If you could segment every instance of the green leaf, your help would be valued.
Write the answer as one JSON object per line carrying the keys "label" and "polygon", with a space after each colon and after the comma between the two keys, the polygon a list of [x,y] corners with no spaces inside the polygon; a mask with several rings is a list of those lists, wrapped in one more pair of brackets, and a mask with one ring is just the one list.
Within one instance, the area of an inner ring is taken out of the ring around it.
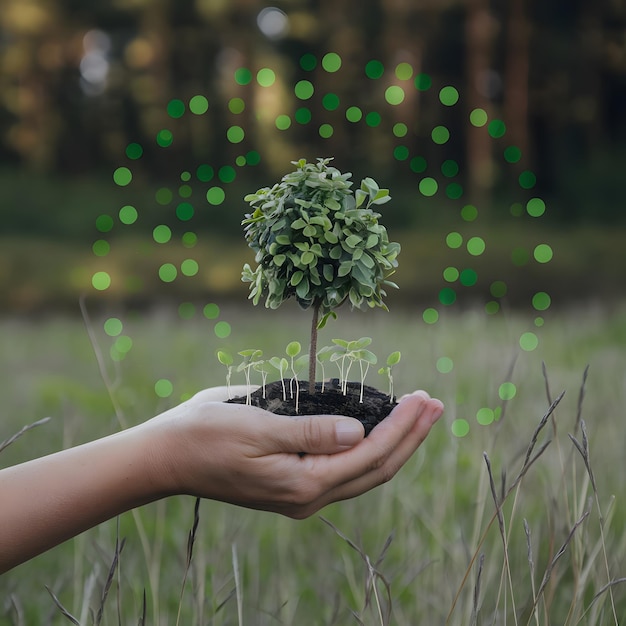
{"label": "green leaf", "polygon": [[340,264],[340,265],[337,271],[337,275],[338,277],[342,277],[348,275],[352,270],[353,265],[352,261],[345,261]]}
{"label": "green leaf", "polygon": [[364,191],[361,189],[359,189],[355,191],[356,208],[362,207],[361,206],[365,200],[368,196],[368,194]]}
{"label": "green leaf", "polygon": [[304,219],[300,218],[291,223],[291,227],[294,229],[302,229],[306,227],[307,223]]}
{"label": "green leaf", "polygon": [[233,364],[233,359],[232,355],[224,351],[218,351],[217,353],[217,357],[219,362],[227,367]]}
{"label": "green leaf", "polygon": [[333,317],[333,319],[337,319],[337,314],[333,311],[329,311],[323,315],[317,325],[317,329],[321,329],[324,328],[327,322],[330,317]]}
{"label": "green leaf", "polygon": [[291,242],[290,237],[287,235],[282,234],[276,236],[275,240],[278,244],[285,245],[289,245]]}
{"label": "green leaf", "polygon": [[324,264],[323,269],[323,275],[326,281],[331,282],[333,281],[334,275],[334,269],[333,265],[329,264]]}
{"label": "green leaf", "polygon": [[387,365],[391,367],[395,365],[400,362],[401,358],[401,354],[400,351],[395,351],[391,353],[387,359]]}
{"label": "green leaf", "polygon": [[273,257],[273,263],[278,266],[282,266],[286,259],[286,255],[282,254],[278,254]]}
{"label": "green leaf", "polygon": [[312,225],[307,225],[302,231],[304,236],[310,237],[314,237],[317,233],[317,229]]}
{"label": "green leaf", "polygon": [[304,274],[301,270],[297,270],[292,276],[290,282],[291,285],[295,287],[296,286],[301,282],[304,276]]}
{"label": "green leaf", "polygon": [[297,341],[292,341],[287,345],[286,349],[286,353],[289,357],[293,358],[297,356],[301,351],[301,344]]}

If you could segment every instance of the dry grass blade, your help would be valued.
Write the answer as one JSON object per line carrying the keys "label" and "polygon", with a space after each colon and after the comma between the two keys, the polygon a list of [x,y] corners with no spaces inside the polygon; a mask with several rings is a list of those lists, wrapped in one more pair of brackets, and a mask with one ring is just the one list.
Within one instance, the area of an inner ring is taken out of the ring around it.
{"label": "dry grass blade", "polygon": [[579,395],[577,407],[577,414],[574,431],[575,432],[577,431],[581,423],[582,417],[582,408],[585,395],[587,379],[590,365],[586,365],[583,375],[581,386],[579,391]]}
{"label": "dry grass blade", "polygon": [[39,426],[47,423],[52,418],[48,417],[45,417],[29,425],[23,427],[15,434],[4,441],[0,443],[0,452],[1,452],[17,440],[23,435],[30,430]]}
{"label": "dry grass blade", "polygon": [[564,390],[550,405],[547,411],[541,419],[532,436],[526,454],[522,469],[519,476],[521,476],[529,462],[530,457],[537,442],[539,434],[542,431],[551,415],[552,415],[556,408],[563,398],[565,394]]}
{"label": "dry grass blade", "polygon": [[194,509],[194,518],[191,530],[189,531],[186,552],[186,563],[185,570],[181,587],[179,602],[178,613],[176,623],[178,625],[180,621],[184,592],[190,569],[193,556],[193,548],[195,543],[198,525],[199,525],[199,516],[200,498],[196,498]]}
{"label": "dry grass blade", "polygon": [[63,605],[51,589],[46,585],[45,587],[57,607],[64,617],[65,617],[76,626],[80,626],[79,620],[72,615]]}
{"label": "dry grass blade", "polygon": [[533,604],[533,612],[536,607],[539,599],[542,595],[550,579],[555,566],[557,562],[563,555],[566,551],[576,531],[589,515],[590,512],[588,508],[575,523],[570,530],[566,539],[563,543],[550,562],[545,572],[541,583],[537,592],[535,600]]}
{"label": "dry grass blade", "polygon": [[491,493],[494,501],[500,532],[506,548],[504,521],[499,500],[496,491],[495,482],[493,476],[490,460],[486,452],[483,452],[483,457],[487,467],[488,474]]}
{"label": "dry grass blade", "polygon": [[476,582],[474,587],[473,602],[471,618],[470,622],[471,626],[476,626],[478,617],[479,607],[480,592],[481,584],[481,580],[485,557],[484,553],[481,553],[479,557],[478,564],[478,569],[476,578]]}
{"label": "dry grass blade", "polygon": [[579,452],[583,460],[591,482],[594,493],[597,493],[597,489],[593,472],[590,463],[588,441],[586,430],[586,426],[584,420],[581,420],[580,425],[582,432],[582,443],[577,440],[572,434],[568,434],[568,436]]}
{"label": "dry grass blade", "polygon": [[138,626],[145,626],[146,624],[147,608],[146,598],[146,594],[145,587],[143,591],[142,608],[142,614],[140,617],[138,621]]}
{"label": "dry grass blade", "polygon": [[95,626],[99,626],[102,620],[105,603],[119,563],[120,556],[125,544],[125,538],[121,542],[117,541],[113,559],[102,593],[100,603],[94,622]]}
{"label": "dry grass blade", "polygon": [[552,397],[547,372],[547,368],[545,362],[546,361],[542,361],[542,372],[544,380],[546,394],[548,401],[549,404],[552,404]]}
{"label": "dry grass blade", "polygon": [[539,626],[539,618],[536,603],[536,597],[537,599],[535,584],[535,567],[532,549],[531,532],[527,520],[524,518],[523,522],[527,546],[527,558],[529,565],[531,584],[533,603],[533,614],[535,619],[535,623]]}

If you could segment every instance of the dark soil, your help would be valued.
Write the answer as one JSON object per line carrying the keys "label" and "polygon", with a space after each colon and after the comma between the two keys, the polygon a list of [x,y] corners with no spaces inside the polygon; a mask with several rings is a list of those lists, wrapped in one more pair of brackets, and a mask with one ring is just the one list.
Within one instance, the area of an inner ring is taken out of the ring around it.
{"label": "dark soil", "polygon": [[[364,386],[362,403],[360,400],[361,384],[357,382],[348,382],[346,396],[342,392],[337,378],[324,382],[324,393],[321,392],[321,383],[316,383],[316,392],[313,396],[308,393],[308,381],[299,381],[300,391],[298,401],[298,412],[295,408],[296,400],[295,387],[293,391],[293,398],[290,392],[290,379],[284,379],[287,400],[283,400],[283,386],[280,380],[265,385],[265,399],[261,388],[251,394],[251,404],[274,413],[282,415],[343,415],[356,418],[363,423],[366,436],[381,421],[387,416],[396,405],[396,401],[390,401],[389,396],[370,386]],[[246,396],[226,401],[232,403],[246,404]]]}

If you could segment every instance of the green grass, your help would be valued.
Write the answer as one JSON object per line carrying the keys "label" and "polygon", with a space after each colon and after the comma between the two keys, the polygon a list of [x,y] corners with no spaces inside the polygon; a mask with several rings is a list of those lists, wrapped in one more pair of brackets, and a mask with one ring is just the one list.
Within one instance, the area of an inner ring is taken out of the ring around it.
{"label": "green grass", "polygon": [[[626,575],[624,525],[626,521],[623,420],[626,403],[626,308],[617,305],[547,312],[538,348],[530,353],[519,350],[519,334],[532,328],[531,320],[519,315],[490,318],[480,312],[448,313],[432,326],[424,325],[417,311],[343,313],[321,333],[322,344],[335,337],[371,336],[379,358],[398,348],[403,356],[394,379],[399,394],[421,387],[445,401],[447,411],[423,447],[391,482],[355,500],[329,506],[317,516],[301,522],[208,501],[201,503],[192,561],[181,602],[188,534],[194,521],[194,499],[173,497],[103,524],[0,577],[0,624],[69,624],[45,588],[46,584],[67,610],[86,624],[94,623],[89,611],[97,612],[119,539],[126,539],[104,608],[102,624],[139,624],[145,590],[147,624],[179,624],[508,624],[613,624],[626,617],[626,585],[605,586]],[[3,400],[0,441],[26,425],[49,415],[52,420],[26,433],[0,454],[4,466],[113,432],[120,427],[83,322],[61,317],[29,321],[6,319],[0,322],[0,390]],[[121,316],[134,347],[121,363],[108,357],[112,339],[102,332],[102,319],[93,319],[92,328],[123,423],[135,424],[165,409],[187,393],[225,381],[214,351],[259,347],[268,355],[281,353],[289,339],[306,343],[308,316],[293,307],[275,314],[246,304],[220,313],[234,328],[229,339],[216,339],[212,321],[196,318],[184,322],[165,310],[141,317]],[[565,395],[538,434],[534,453],[552,441],[503,502],[500,531],[486,459],[490,462],[495,497],[514,486],[532,436],[551,403],[564,390]],[[589,443],[589,464],[595,479],[595,492],[583,459],[568,434],[583,442],[579,416],[585,422]],[[501,419],[487,427],[476,423],[476,411],[484,406],[503,411]],[[174,396],[161,400],[154,394],[154,382],[164,377],[174,382]],[[455,438],[450,431],[454,419],[467,419],[471,429],[465,438]],[[497,392],[505,380],[516,384],[515,397],[503,403]],[[435,366],[442,355],[453,359],[453,371],[442,375]],[[383,388],[386,382],[373,373],[368,382]],[[585,366],[590,367],[581,398]],[[530,537],[531,566],[525,524]],[[552,574],[540,590],[546,571]]]}

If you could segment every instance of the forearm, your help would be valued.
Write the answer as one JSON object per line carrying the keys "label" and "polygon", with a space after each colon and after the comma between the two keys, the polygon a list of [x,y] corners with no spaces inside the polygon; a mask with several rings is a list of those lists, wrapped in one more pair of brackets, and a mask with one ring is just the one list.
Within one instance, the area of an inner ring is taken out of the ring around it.
{"label": "forearm", "polygon": [[105,438],[0,471],[0,573],[120,513],[167,495],[154,467],[152,448],[155,444],[150,428],[134,428]]}

